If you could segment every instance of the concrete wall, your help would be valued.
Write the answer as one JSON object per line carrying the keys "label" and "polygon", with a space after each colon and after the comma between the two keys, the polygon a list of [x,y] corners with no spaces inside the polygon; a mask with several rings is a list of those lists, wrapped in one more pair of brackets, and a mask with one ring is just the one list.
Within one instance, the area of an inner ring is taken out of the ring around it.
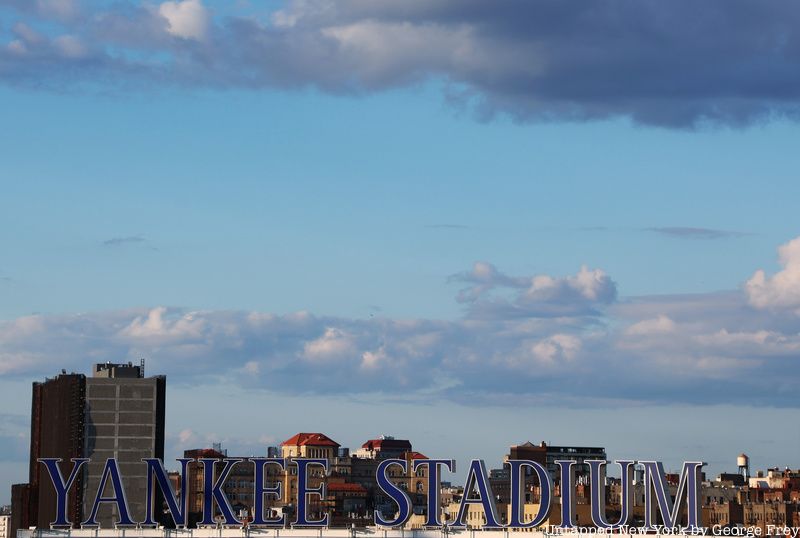
{"label": "concrete wall", "polygon": [[[147,485],[146,464],[140,462],[142,458],[163,458],[164,388],[165,381],[163,377],[144,378],[90,378],[86,380],[85,457],[92,459],[86,468],[83,510],[84,518],[89,517],[107,458],[116,458],[122,474],[131,517],[135,521],[144,521],[146,506],[146,489]],[[101,526],[111,528],[119,518],[115,505],[106,503],[100,506],[97,520]],[[104,492],[104,496],[114,495],[110,480]]]}

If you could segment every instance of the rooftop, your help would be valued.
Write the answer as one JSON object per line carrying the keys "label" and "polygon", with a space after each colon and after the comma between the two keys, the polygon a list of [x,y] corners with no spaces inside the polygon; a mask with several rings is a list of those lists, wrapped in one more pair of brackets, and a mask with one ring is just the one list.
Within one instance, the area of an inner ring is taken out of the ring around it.
{"label": "rooftop", "polygon": [[282,443],[281,446],[317,446],[337,447],[341,446],[324,434],[320,433],[306,433],[302,432],[296,434]]}

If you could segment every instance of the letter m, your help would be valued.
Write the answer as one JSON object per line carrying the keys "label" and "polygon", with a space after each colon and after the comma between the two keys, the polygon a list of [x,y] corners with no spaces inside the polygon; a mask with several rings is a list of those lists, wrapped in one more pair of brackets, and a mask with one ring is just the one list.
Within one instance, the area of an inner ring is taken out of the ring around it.
{"label": "letter m", "polygon": [[701,524],[701,470],[706,462],[684,462],[674,498],[671,494],[670,487],[666,480],[662,463],[654,461],[640,461],[645,468],[645,527],[655,528],[657,512],[661,514],[664,526],[669,528],[679,526],[681,509],[685,496],[687,511],[687,526],[691,528],[699,528]]}

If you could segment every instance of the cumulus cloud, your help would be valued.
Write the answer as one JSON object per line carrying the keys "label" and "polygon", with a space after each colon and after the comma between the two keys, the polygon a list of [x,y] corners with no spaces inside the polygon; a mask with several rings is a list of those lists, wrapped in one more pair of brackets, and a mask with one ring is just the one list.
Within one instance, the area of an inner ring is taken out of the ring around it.
{"label": "cumulus cloud", "polygon": [[190,444],[188,443],[194,442],[197,436],[193,430],[189,429],[182,429],[178,434],[178,440],[180,444],[185,445]]}
{"label": "cumulus cloud", "polygon": [[675,331],[676,327],[675,323],[668,317],[664,315],[661,315],[656,318],[643,320],[633,324],[625,330],[625,334],[631,336],[646,336],[654,334],[660,334],[671,333]]}
{"label": "cumulus cloud", "polygon": [[800,236],[781,246],[779,250],[779,260],[784,269],[769,278],[764,270],[757,270],[745,284],[745,288],[750,304],[757,308],[771,308],[796,309],[800,308]]}
{"label": "cumulus cloud", "polygon": [[[617,295],[616,283],[603,271],[582,266],[577,274],[564,277],[555,277],[548,275],[536,275],[529,277],[512,277],[501,272],[489,262],[476,262],[471,271],[459,273],[450,277],[450,282],[464,282],[470,285],[458,292],[457,301],[469,304],[470,315],[477,318],[518,317],[540,317],[591,316],[598,315],[603,307],[614,302]],[[511,296],[506,292],[511,291]]]}
{"label": "cumulus cloud", "polygon": [[581,340],[572,335],[564,334],[556,334],[537,342],[532,348],[532,353],[539,361],[547,363],[552,363],[557,360],[568,361],[573,359],[581,348]]}
{"label": "cumulus cloud", "polygon": [[351,336],[339,329],[331,327],[327,327],[323,335],[305,344],[303,357],[313,362],[323,361],[345,360],[353,357],[356,352],[356,348]]}
{"label": "cumulus cloud", "polygon": [[573,300],[606,303],[612,302],[616,297],[616,286],[604,271],[599,269],[589,270],[586,266],[582,266],[579,272],[575,275],[560,279],[545,275],[540,275],[533,278],[530,287],[524,292],[524,300],[532,302]]}
{"label": "cumulus cloud", "polygon": [[458,282],[469,283],[468,287],[461,290],[456,298],[460,302],[472,302],[478,300],[488,292],[498,287],[517,288],[522,288],[526,286],[528,282],[525,278],[512,277],[508,276],[501,272],[491,263],[484,261],[476,261],[471,270],[452,275],[449,279],[452,282]]}
{"label": "cumulus cloud", "polygon": [[205,321],[195,313],[191,312],[175,317],[167,317],[168,311],[167,307],[158,307],[151,310],[145,315],[136,316],[130,323],[119,331],[119,337],[128,338],[134,341],[139,341],[163,343],[172,341],[185,342],[200,339],[204,336]]}
{"label": "cumulus cloud", "polygon": [[791,0],[755,4],[744,0],[714,0],[700,4],[687,0],[606,0],[588,3],[575,0],[556,2],[434,0],[395,3],[358,0],[287,0],[275,9],[242,17],[234,10],[211,16],[201,0],[170,0],[155,6],[133,1],[84,4],[82,10],[71,0],[0,0],[17,11],[11,17],[32,27],[47,28],[47,42],[58,36],[71,36],[82,48],[69,47],[70,54],[56,55],[56,48],[40,48],[35,55],[25,55],[32,43],[12,36],[0,47],[0,78],[7,83],[57,87],[89,83],[133,86],[176,85],[204,88],[300,88],[310,86],[337,94],[366,94],[433,80],[442,82],[444,99],[453,106],[466,107],[485,119],[504,113],[519,121],[584,120],[625,117],[639,123],[671,127],[690,127],[710,123],[738,126],[776,117],[798,118],[800,78],[794,62],[800,43],[800,7]]}
{"label": "cumulus cloud", "polygon": [[24,12],[36,15],[40,17],[49,18],[64,22],[68,22],[74,20],[81,12],[79,4],[77,0],[0,0],[0,6],[9,6]]}
{"label": "cumulus cloud", "polygon": [[205,38],[208,29],[209,21],[209,15],[206,9],[200,0],[184,0],[180,1],[168,1],[161,4],[158,9],[158,13],[167,21],[167,31],[172,35],[183,38],[201,40]]}
{"label": "cumulus cloud", "polygon": [[[254,390],[323,394],[362,394],[380,392],[391,398],[438,398],[474,405],[487,404],[568,402],[575,406],[650,402],[737,403],[745,393],[751,404],[800,407],[796,386],[800,381],[800,315],[782,306],[796,304],[771,288],[785,289],[792,280],[779,276],[795,267],[798,239],[780,248],[784,270],[773,277],[753,278],[743,290],[720,293],[617,298],[615,284],[604,271],[583,267],[574,275],[509,276],[488,262],[479,262],[452,280],[482,288],[465,305],[465,316],[451,320],[325,317],[303,312],[284,315],[242,311],[194,311],[164,307],[69,315],[36,315],[0,322],[0,375],[35,380],[62,370],[86,372],[91,362],[147,359],[149,372],[167,374],[171,384],[229,381]],[[179,444],[197,441],[189,432],[174,441]],[[768,297],[765,308],[753,308],[754,298]]]}
{"label": "cumulus cloud", "polygon": [[55,38],[54,43],[60,53],[68,58],[75,59],[86,57],[89,52],[87,47],[80,38],[73,35],[62,35]]}
{"label": "cumulus cloud", "polygon": [[378,349],[373,351],[369,350],[362,353],[361,358],[361,369],[370,371],[379,369],[390,361],[390,359],[387,354],[385,348],[381,347]]}

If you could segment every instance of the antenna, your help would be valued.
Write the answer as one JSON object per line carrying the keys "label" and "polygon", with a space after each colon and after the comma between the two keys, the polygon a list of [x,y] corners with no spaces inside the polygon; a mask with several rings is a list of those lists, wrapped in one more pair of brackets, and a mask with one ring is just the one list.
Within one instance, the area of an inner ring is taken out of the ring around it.
{"label": "antenna", "polygon": [[139,374],[140,372],[140,377],[143,378],[145,377],[145,358],[142,357],[140,360],[140,369]]}

